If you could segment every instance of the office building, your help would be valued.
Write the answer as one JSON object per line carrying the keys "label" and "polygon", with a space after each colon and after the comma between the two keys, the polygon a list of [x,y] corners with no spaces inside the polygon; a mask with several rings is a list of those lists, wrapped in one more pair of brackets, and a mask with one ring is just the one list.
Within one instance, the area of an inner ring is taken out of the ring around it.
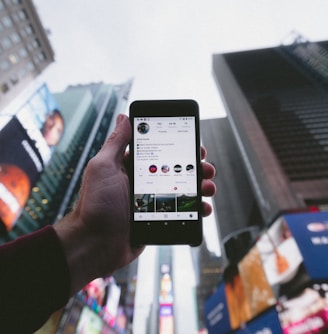
{"label": "office building", "polygon": [[[313,312],[311,303],[302,303],[307,292],[318,295],[322,284],[327,284],[327,273],[322,261],[327,255],[327,229],[313,230],[311,223],[326,226],[327,211],[328,197],[328,109],[327,89],[328,77],[328,42],[311,43],[298,36],[293,44],[270,48],[213,55],[213,69],[218,88],[226,108],[227,118],[202,121],[203,142],[208,151],[208,160],[217,166],[216,182],[219,189],[214,201],[226,257],[223,278],[215,293],[204,303],[206,326],[209,333],[266,332],[274,333],[291,332],[307,333],[311,331],[326,332],[327,327],[317,308]],[[316,319],[317,324],[309,326],[311,319]],[[321,299],[326,302],[327,294]]]}
{"label": "office building", "polygon": [[[259,209],[265,224],[270,224],[274,218],[283,212],[294,210],[305,210],[312,205],[323,209],[328,202],[328,99],[327,94],[328,72],[328,42],[311,43],[298,38],[293,44],[271,48],[213,55],[213,69],[218,88],[225,103],[229,121],[245,170]],[[248,200],[245,195],[244,200]]]}
{"label": "office building", "polygon": [[45,30],[41,22],[37,12],[31,0],[1,0],[0,3],[0,112],[6,106],[30,84],[48,65],[54,61],[54,54]]}

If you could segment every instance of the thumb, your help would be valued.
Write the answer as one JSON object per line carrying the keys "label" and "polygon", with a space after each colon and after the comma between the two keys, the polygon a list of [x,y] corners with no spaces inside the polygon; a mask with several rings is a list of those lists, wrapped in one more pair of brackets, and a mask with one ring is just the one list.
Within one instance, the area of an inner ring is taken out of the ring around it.
{"label": "thumb", "polygon": [[131,127],[129,119],[125,114],[119,114],[116,120],[116,126],[112,133],[103,146],[101,150],[105,150],[111,157],[108,158],[114,158],[121,157],[122,159],[127,146],[129,144],[131,137]]}

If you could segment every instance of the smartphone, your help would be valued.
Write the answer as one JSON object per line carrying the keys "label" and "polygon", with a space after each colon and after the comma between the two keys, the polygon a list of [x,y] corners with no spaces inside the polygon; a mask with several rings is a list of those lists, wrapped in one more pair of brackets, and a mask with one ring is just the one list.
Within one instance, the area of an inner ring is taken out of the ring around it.
{"label": "smartphone", "polygon": [[143,245],[156,244],[160,245],[183,244],[194,246],[201,244],[203,235],[202,230],[201,201],[201,182],[199,116],[198,104],[193,100],[151,100],[147,101],[134,101],[130,106],[130,118],[133,135],[130,145],[131,171],[131,245]]}

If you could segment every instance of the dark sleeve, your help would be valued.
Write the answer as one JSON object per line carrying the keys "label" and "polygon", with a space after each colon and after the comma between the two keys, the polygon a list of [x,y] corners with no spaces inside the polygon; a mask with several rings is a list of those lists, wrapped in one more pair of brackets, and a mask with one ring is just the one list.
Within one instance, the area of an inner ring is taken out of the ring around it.
{"label": "dark sleeve", "polygon": [[50,225],[36,232],[28,235],[27,235],[0,247],[0,331],[4,333],[32,333],[44,324],[52,313],[66,304],[69,298],[70,284],[69,272],[66,260],[59,240],[55,231]]}

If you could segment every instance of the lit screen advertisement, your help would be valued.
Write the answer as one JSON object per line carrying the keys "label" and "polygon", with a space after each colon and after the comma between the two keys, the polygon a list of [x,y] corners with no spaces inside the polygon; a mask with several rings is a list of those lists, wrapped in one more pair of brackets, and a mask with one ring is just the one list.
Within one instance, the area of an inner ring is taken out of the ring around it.
{"label": "lit screen advertisement", "polygon": [[195,121],[194,117],[152,117],[150,118],[135,118],[134,122],[135,132],[135,145],[134,149],[135,159],[135,169],[134,181],[135,195],[134,218],[136,221],[153,220],[198,220],[196,195],[197,191],[197,186]]}
{"label": "lit screen advertisement", "polygon": [[205,303],[204,307],[205,311],[206,323],[207,329],[209,334],[226,333],[230,331],[231,329],[225,291],[225,287],[224,283],[221,283],[216,291]]}
{"label": "lit screen advertisement", "polygon": [[224,282],[217,291],[205,304],[208,333],[230,333],[230,328],[239,333],[280,333],[289,334],[328,333],[328,212],[306,213],[285,215],[277,219],[268,229],[264,230],[260,237],[244,258],[237,263],[226,266],[224,273]]}
{"label": "lit screen advertisement", "polygon": [[238,330],[233,333],[237,334],[251,334],[249,333],[256,334],[281,334],[285,333],[282,330],[276,309],[274,307],[268,311],[260,315],[251,321],[246,324],[244,324],[243,328]]}
{"label": "lit screen advertisement", "polygon": [[17,112],[11,115],[0,115],[0,220],[7,230],[10,230],[19,216],[24,206],[32,188],[50,159],[54,149],[61,139],[64,129],[64,121],[54,98],[50,93],[46,85],[42,85]]}
{"label": "lit screen advertisement", "polygon": [[[119,305],[121,293],[121,288],[117,285],[113,275],[105,278],[98,278],[90,282],[81,290],[79,294],[84,302],[96,313],[100,316],[105,323],[112,327],[114,327],[122,331],[126,328],[121,328],[118,323],[119,309]],[[122,321],[123,314],[119,314]],[[126,324],[124,322],[124,327]]]}
{"label": "lit screen advertisement", "polygon": [[174,334],[174,323],[173,304],[174,300],[173,291],[173,286],[170,271],[170,266],[167,264],[162,264],[161,269],[160,291],[159,302],[159,329],[158,334]]}
{"label": "lit screen advertisement", "polygon": [[286,215],[285,219],[290,229],[303,256],[305,268],[311,279],[328,279],[328,212],[318,212],[316,213],[296,214],[290,215]]}
{"label": "lit screen advertisement", "polygon": [[282,329],[284,334],[303,333],[326,333],[328,329],[328,273],[327,266],[328,244],[324,242],[328,237],[327,229],[328,225],[328,213],[318,212],[286,215],[276,220],[268,230],[264,232],[257,245],[262,257],[263,265],[269,281],[277,297],[277,310]]}

